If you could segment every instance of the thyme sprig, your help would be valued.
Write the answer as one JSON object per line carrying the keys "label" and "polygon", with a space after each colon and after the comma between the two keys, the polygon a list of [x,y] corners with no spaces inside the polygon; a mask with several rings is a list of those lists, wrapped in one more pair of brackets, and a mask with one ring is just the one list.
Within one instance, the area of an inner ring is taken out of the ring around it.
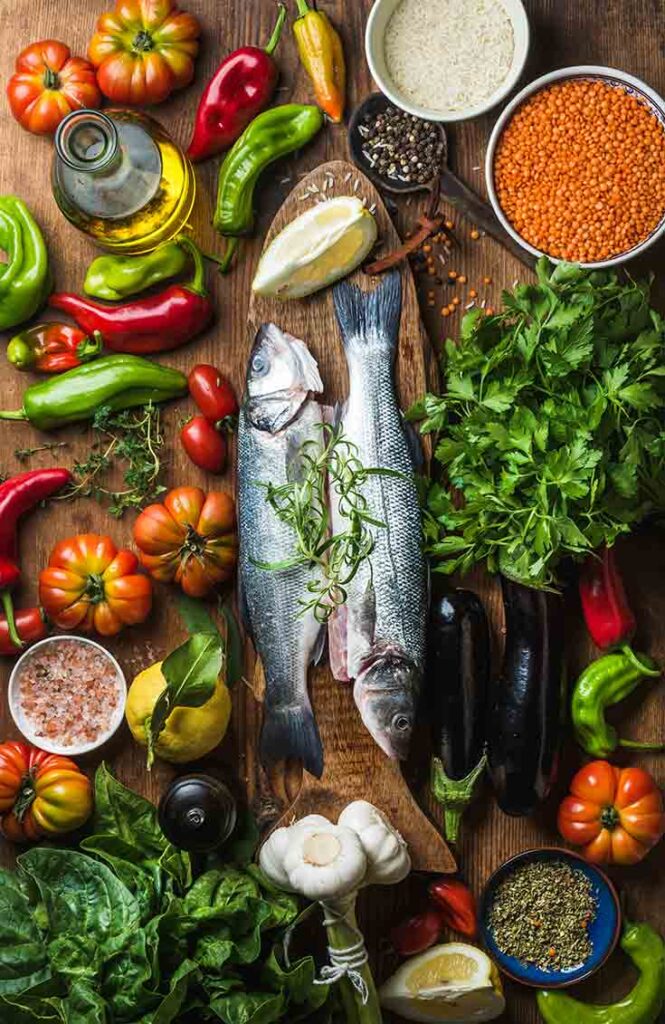
{"label": "thyme sprig", "polygon": [[[75,463],[73,471],[78,481],[65,493],[64,497],[85,496],[107,504],[109,514],[117,518],[121,517],[127,509],[141,507],[165,491],[160,481],[160,452],[164,444],[159,407],[149,403],[139,408],[117,412],[107,407],[99,408],[91,425],[98,439],[93,443],[88,459]],[[118,462],[123,462],[126,466],[123,476],[125,487],[117,490],[105,485],[106,476]]]}
{"label": "thyme sprig", "polygon": [[[400,475],[393,471],[365,467],[359,458],[357,446],[344,436],[340,426],[322,424],[323,444],[317,439],[308,440],[301,445],[294,463],[298,467],[293,479],[279,486],[264,482],[266,497],[279,519],[291,527],[294,533],[295,551],[292,558],[272,563],[255,563],[265,570],[282,570],[308,564],[318,570],[307,586],[308,597],[301,598],[301,615],[311,610],[319,622],[326,622],[334,610],[346,602],[349,585],[374,548],[375,540],[371,527],[386,528],[386,524],[370,514],[362,487],[371,475]],[[331,535],[331,520],[328,490],[347,526],[344,530]]]}

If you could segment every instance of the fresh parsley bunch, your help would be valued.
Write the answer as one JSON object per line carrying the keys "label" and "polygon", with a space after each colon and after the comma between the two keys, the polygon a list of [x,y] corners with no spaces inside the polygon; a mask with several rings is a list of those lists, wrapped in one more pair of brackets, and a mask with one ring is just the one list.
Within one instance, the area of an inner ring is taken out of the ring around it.
{"label": "fresh parsley bunch", "polygon": [[444,482],[432,482],[427,490],[425,523],[428,548],[442,573],[464,572],[479,563],[536,588],[556,586],[560,564],[566,556],[581,557],[603,543],[610,545],[651,512],[665,508],[665,322],[649,303],[649,284],[621,278],[615,272],[588,272],[568,263],[552,266],[543,258],[537,265],[537,284],[521,284],[503,295],[503,312],[488,318],[478,309],[464,316],[459,343],[445,342],[443,395],[426,394],[410,411],[410,419],[421,421],[421,433],[438,435],[435,457],[444,469]]}

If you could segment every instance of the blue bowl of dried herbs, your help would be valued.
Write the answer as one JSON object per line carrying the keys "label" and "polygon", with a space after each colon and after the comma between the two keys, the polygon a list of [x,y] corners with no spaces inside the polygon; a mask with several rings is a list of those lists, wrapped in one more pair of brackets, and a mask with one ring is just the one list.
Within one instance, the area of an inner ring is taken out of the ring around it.
{"label": "blue bowl of dried herbs", "polygon": [[503,972],[518,983],[541,988],[560,988],[574,984],[588,977],[600,968],[615,948],[621,929],[621,911],[616,889],[601,870],[570,851],[558,848],[541,848],[524,852],[508,860],[491,875],[483,894],[480,915],[481,936],[488,953]]}

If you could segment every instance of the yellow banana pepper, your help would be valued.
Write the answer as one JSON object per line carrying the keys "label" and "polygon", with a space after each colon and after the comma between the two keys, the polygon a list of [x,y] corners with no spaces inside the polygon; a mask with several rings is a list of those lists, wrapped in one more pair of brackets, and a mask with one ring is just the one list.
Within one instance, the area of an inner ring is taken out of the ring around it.
{"label": "yellow banana pepper", "polygon": [[307,0],[296,0],[299,16],[294,24],[294,33],[301,61],[313,84],[317,103],[333,122],[340,123],[344,115],[346,76],[345,60],[341,38],[324,12],[320,12],[308,6]]}

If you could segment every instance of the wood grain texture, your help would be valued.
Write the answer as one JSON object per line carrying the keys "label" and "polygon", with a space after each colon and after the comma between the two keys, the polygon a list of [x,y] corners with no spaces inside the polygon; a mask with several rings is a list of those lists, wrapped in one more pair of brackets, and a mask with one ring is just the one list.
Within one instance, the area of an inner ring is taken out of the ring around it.
{"label": "wood grain texture", "polygon": [[[316,812],[335,821],[344,807],[354,799],[364,798],[383,811],[408,842],[415,870],[444,872],[455,871],[455,863],[441,835],[418,807],[397,765],[393,764],[376,745],[360,720],[352,695],[353,686],[335,681],[326,664],[310,670],[311,698],[324,749],[325,769],[321,780],[302,772],[298,795],[279,821],[284,822]],[[344,400],[348,391],[348,373],[333,306],[332,290],[328,289],[305,300],[286,302],[253,294],[248,311],[249,345],[261,324],[271,322],[306,342],[318,363],[325,390],[322,400],[328,406]],[[372,184],[351,165],[341,160],[325,163],[297,184],[279,211],[268,232],[266,245],[289,223],[324,197],[357,194],[375,213],[382,245],[392,250],[400,241],[383,203]],[[415,286],[407,264],[402,269],[402,310],[395,377],[401,406],[406,409],[426,388],[426,353],[431,346],[422,329]],[[378,282],[358,271],[348,280],[367,291]]]}
{"label": "wood grain texture", "polygon": [[[534,40],[524,79],[577,62],[614,65],[645,79],[663,95],[665,91],[665,13],[661,0],[525,0]],[[195,343],[163,360],[186,370],[195,361],[213,361],[228,372],[237,388],[241,387],[248,350],[247,313],[251,281],[267,226],[296,181],[325,160],[348,157],[345,126],[328,126],[310,147],[273,168],[259,187],[256,239],[244,243],[242,263],[227,280],[209,272],[219,311],[218,323]],[[11,119],[3,96],[0,100],[0,194],[16,192],[29,203],[44,228],[59,288],[80,289],[84,268],[96,253],[91,244],[60,216],[49,192],[50,141],[28,135]],[[201,19],[204,31],[195,84],[153,111],[180,143],[188,143],[190,122],[203,84],[228,49],[268,40],[275,13],[273,0],[182,0]],[[459,857],[462,870],[478,893],[489,872],[513,852],[556,839],[556,802],[580,756],[568,745],[555,795],[535,820],[512,820],[500,814],[487,790],[466,817]],[[111,4],[101,0],[0,0],[0,82],[7,83],[17,50],[38,38],[64,38],[76,53],[84,53],[97,16]],[[467,223],[455,223],[461,246],[439,274],[422,274],[422,307],[429,333],[437,348],[444,333],[455,334],[456,320],[441,321],[438,310],[454,293],[445,276],[451,267],[465,274],[489,304],[499,304],[501,289],[524,277],[523,267],[491,240],[471,241]],[[641,532],[621,547],[620,556],[640,625],[637,646],[665,662],[665,544],[661,531]],[[108,531],[119,542],[129,542],[132,516],[116,523],[91,502],[82,501],[36,510],[20,533],[24,578],[19,601],[34,602],[36,575],[56,539],[78,530]],[[236,697],[232,729],[211,766],[243,786],[256,777],[257,807],[274,814],[275,800],[264,777],[257,776],[254,754],[259,712],[252,696]],[[416,877],[396,890],[364,893],[359,908],[377,978],[384,978],[396,965],[385,935],[401,914],[414,912],[423,900],[424,884]],[[129,676],[170,648],[182,635],[172,591],[159,587],[153,616],[145,628],[130,631],[111,645]],[[363,30],[372,0],[320,0],[320,5],[341,28],[349,65],[349,107],[370,92],[371,83],[363,52]],[[631,916],[665,927],[664,844],[642,866],[615,874]],[[482,169],[486,143],[495,113],[448,130],[451,167],[478,192],[485,195]],[[173,773],[162,762],[147,776],[142,753],[122,730],[106,756],[124,782],[155,800]],[[622,725],[628,735],[661,736],[665,733],[665,687],[662,681],[621,713]],[[177,422],[193,409],[184,401],[168,411],[168,483],[217,484],[186,461],[176,437]],[[216,160],[196,169],[199,187],[192,227],[211,252],[221,249],[210,224],[215,194]],[[310,101],[309,86],[287,31],[276,56],[283,74],[277,101]],[[634,976],[619,953],[598,977],[579,991],[583,998],[611,999],[627,989]],[[570,594],[567,650],[571,676],[595,654],[581,627],[576,597]],[[23,424],[1,424],[0,472],[17,472],[14,447],[37,443],[37,435]],[[514,1024],[536,1024],[538,1018],[532,992],[507,985],[508,1007],[503,1019]],[[497,657],[501,646],[501,617],[497,589],[478,572],[465,584],[479,587],[492,617]],[[2,407],[17,406],[27,377],[12,370],[0,363]],[[65,433],[72,444],[65,457],[68,464],[88,449],[90,434],[77,430]],[[398,223],[402,231],[413,225],[418,204],[416,197],[399,202]],[[665,759],[654,756],[639,759],[665,785]],[[424,794],[427,766],[413,766],[413,791]],[[0,736],[14,735],[3,694],[0,715]],[[663,267],[664,248],[653,249],[641,269]],[[2,862],[10,863],[14,852],[4,843],[0,845]],[[34,458],[33,465],[53,463],[48,455]],[[657,282],[660,308],[665,297],[661,282]],[[1,665],[5,683],[10,664]],[[231,476],[220,485],[232,489]]]}

